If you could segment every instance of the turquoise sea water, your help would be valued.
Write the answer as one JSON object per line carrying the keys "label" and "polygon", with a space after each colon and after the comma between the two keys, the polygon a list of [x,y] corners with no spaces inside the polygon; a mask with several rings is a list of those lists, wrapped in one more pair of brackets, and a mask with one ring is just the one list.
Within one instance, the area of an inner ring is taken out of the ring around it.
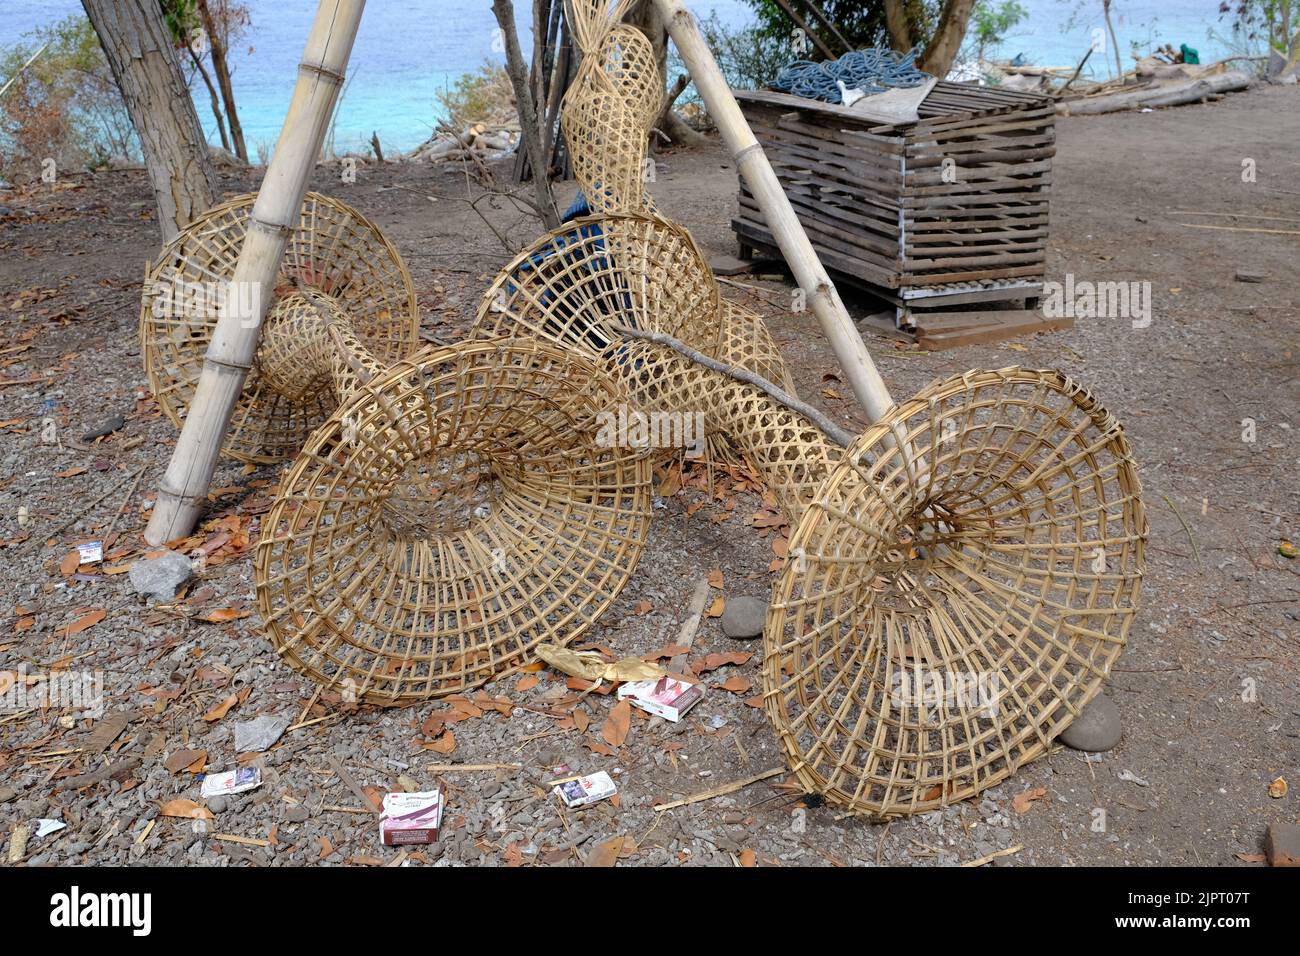
{"label": "turquoise sea water", "polygon": [[[436,93],[486,60],[501,62],[504,56],[492,50],[495,24],[488,0],[369,0],[349,67],[351,81],[340,111],[336,140],[338,150],[359,148],[375,130],[388,150],[410,149],[427,138],[439,117]],[[235,93],[250,152],[260,143],[273,147],[287,106],[306,37],[317,5],[315,0],[245,0],[253,22],[241,44],[232,53]],[[1229,32],[1217,13],[1219,0],[1116,0],[1116,27],[1126,68],[1130,41],[1146,50],[1155,42],[1187,43],[1199,49],[1205,62],[1230,52],[1209,37],[1210,31]],[[1100,0],[1019,0],[1030,14],[996,53],[1010,57],[1023,52],[1030,62],[1051,65],[1075,64],[1088,46],[1092,29],[1101,26]],[[78,0],[4,0],[0,24],[0,46],[11,44],[33,29],[82,10]],[[729,27],[750,23],[752,10],[741,0],[692,0],[690,6],[701,17],[714,10]],[[213,140],[216,136],[205,92],[198,97],[199,112]],[[521,43],[530,50],[531,32],[521,24]],[[516,0],[515,5],[521,19],[532,4]],[[1092,66],[1105,72],[1094,55]]]}

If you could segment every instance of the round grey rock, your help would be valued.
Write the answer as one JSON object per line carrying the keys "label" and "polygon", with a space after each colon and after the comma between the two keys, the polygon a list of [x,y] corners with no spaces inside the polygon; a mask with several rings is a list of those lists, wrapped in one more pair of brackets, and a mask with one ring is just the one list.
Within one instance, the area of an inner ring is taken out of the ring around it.
{"label": "round grey rock", "polygon": [[307,821],[310,816],[309,810],[305,807],[301,806],[289,807],[285,812],[285,821],[292,823],[302,823]]}
{"label": "round grey rock", "polygon": [[224,813],[228,808],[228,801],[226,797],[222,795],[215,795],[206,799],[206,807],[214,813]]}
{"label": "round grey rock", "polygon": [[1106,695],[1100,694],[1087,705],[1079,716],[1057,738],[1070,748],[1086,752],[1100,752],[1112,750],[1119,743],[1122,733],[1121,718],[1116,704]]}
{"label": "round grey rock", "polygon": [[762,636],[768,607],[767,602],[754,597],[743,596],[728,599],[721,618],[721,627],[726,636],[736,639],[749,639]]}
{"label": "round grey rock", "polygon": [[189,559],[177,552],[166,551],[157,557],[139,560],[130,568],[129,579],[137,594],[161,602],[174,600],[177,590],[193,575],[193,568]]}

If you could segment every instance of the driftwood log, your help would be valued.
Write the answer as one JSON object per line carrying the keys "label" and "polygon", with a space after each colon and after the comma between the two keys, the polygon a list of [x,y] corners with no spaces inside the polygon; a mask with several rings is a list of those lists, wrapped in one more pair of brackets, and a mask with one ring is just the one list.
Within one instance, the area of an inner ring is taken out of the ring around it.
{"label": "driftwood log", "polygon": [[1152,86],[1139,90],[1105,95],[1092,98],[1063,101],[1057,105],[1057,112],[1064,115],[1092,115],[1134,109],[1167,107],[1197,102],[1208,97],[1247,89],[1252,81],[1249,75],[1240,71],[1228,71],[1224,73],[1179,83]]}

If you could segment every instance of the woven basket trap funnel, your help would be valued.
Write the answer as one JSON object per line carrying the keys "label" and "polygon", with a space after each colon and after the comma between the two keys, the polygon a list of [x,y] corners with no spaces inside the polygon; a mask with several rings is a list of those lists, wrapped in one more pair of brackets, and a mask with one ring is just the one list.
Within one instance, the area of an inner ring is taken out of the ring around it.
{"label": "woven basket trap funnel", "polygon": [[[724,437],[756,466],[792,523],[791,556],[777,582],[765,634],[764,704],[792,769],[804,787],[853,812],[893,815],[944,806],[994,785],[1037,756],[1098,692],[1127,638],[1139,597],[1146,524],[1135,467],[1120,425],[1089,393],[1058,371],[1014,368],[964,374],[930,386],[870,428],[847,452],[833,446],[814,424],[751,386],[687,360],[666,345],[620,339],[608,322],[672,335],[709,356],[788,386],[789,375],[760,317],[724,302],[698,248],[684,229],[653,215],[642,177],[648,120],[631,137],[611,128],[656,113],[619,99],[625,62],[640,83],[648,72],[611,18],[585,35],[586,73],[566,97],[563,118],[580,183],[602,216],[569,224],[536,242],[501,273],[479,311],[477,334],[523,333],[582,350],[624,383],[635,404],[645,410],[703,412],[707,430]],[[589,15],[605,7],[590,0]]]}
{"label": "woven basket trap funnel", "polygon": [[[421,351],[400,362],[393,354],[415,351],[414,301],[402,261],[374,227],[342,203],[309,194],[261,335],[257,363],[242,397],[226,452],[237,459],[261,461],[292,450],[295,459],[263,524],[254,566],[258,603],[270,641],[290,664],[349,699],[389,704],[418,701],[472,687],[521,666],[537,642],[568,643],[589,626],[626,583],[643,546],[649,511],[649,459],[640,451],[598,445],[599,411],[626,401],[613,381],[578,351],[517,337]],[[175,421],[183,418],[215,319],[211,310],[185,309],[178,275],[228,281],[252,197],[241,197],[212,210],[181,233],[152,268],[142,315],[145,360],[156,393]]]}

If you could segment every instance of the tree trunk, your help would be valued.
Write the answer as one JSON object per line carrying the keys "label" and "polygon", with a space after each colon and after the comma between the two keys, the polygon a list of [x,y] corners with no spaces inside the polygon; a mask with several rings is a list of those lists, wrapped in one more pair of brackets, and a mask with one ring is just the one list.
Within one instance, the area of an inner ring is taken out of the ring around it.
{"label": "tree trunk", "polygon": [[946,0],[936,30],[918,64],[920,69],[942,79],[947,75],[960,49],[974,5],[975,0]]}
{"label": "tree trunk", "polygon": [[886,24],[892,43],[893,48],[899,52],[905,53],[911,49],[913,45],[906,7],[906,0],[884,0]]}
{"label": "tree trunk", "polygon": [[83,0],[83,5],[96,32],[141,143],[144,158],[158,206],[164,241],[170,240],[185,225],[214,204],[216,182],[202,129],[157,0]]}
{"label": "tree trunk", "polygon": [[521,134],[533,173],[537,209],[547,229],[556,229],[561,221],[550,185],[548,159],[543,152],[541,129],[534,100],[516,31],[512,0],[493,0],[492,8],[505,42],[508,73],[516,99],[521,128]]}
{"label": "tree trunk", "polygon": [[210,44],[211,58],[224,104],[236,155],[247,164],[249,160],[241,125],[237,113],[227,58],[224,39],[218,30],[211,14],[207,0],[197,0],[197,8]]}
{"label": "tree trunk", "polygon": [[211,107],[218,130],[223,149],[230,151],[230,143],[218,93],[202,64],[201,59],[191,46],[187,44],[186,47],[196,70],[209,92]]}

